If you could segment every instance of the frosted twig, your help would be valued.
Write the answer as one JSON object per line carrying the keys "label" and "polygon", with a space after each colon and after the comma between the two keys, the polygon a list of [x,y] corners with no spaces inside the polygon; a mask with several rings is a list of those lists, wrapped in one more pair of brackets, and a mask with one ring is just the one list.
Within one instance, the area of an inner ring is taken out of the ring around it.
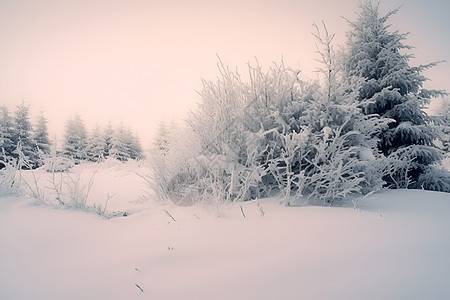
{"label": "frosted twig", "polygon": [[168,211],[164,209],[163,211],[174,221],[176,221],[176,220]]}
{"label": "frosted twig", "polygon": [[136,283],[135,282],[136,287],[142,292],[144,292],[144,290]]}
{"label": "frosted twig", "polygon": [[245,219],[246,217],[246,216],[244,212],[243,207],[244,206],[240,205],[240,209],[242,214]]}

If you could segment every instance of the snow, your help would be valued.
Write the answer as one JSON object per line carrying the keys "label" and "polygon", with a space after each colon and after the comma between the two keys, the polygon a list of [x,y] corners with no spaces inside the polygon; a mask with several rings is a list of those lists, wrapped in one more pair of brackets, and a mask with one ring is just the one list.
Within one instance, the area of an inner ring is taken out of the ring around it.
{"label": "snow", "polygon": [[[409,299],[449,299],[450,254],[450,198],[449,194],[416,190],[383,191],[355,202],[356,207],[286,207],[276,198],[212,207],[178,207],[154,202],[147,193],[145,182],[133,171],[145,173],[146,167],[137,163],[130,165],[112,164],[98,168],[88,203],[104,203],[107,192],[115,195],[108,205],[108,209],[132,212],[126,217],[104,219],[89,213],[34,204],[35,200],[24,197],[4,196],[0,198],[0,299]],[[87,178],[92,174],[95,164],[74,166],[71,172]],[[45,173],[36,173],[43,178]]]}
{"label": "snow", "polygon": [[443,163],[443,167],[449,171],[450,171],[450,153],[447,153],[443,160],[442,165]]}

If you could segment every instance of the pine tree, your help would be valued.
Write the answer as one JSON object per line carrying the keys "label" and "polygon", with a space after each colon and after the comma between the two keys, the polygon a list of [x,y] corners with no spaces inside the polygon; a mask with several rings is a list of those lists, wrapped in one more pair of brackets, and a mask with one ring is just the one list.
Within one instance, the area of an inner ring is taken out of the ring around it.
{"label": "pine tree", "polygon": [[70,118],[66,124],[66,129],[63,148],[63,155],[70,158],[74,159],[75,163],[81,163],[79,162],[86,159],[87,134],[84,123],[79,114],[75,114],[74,116]]}
{"label": "pine tree", "polygon": [[41,110],[40,116],[39,114],[38,119],[35,128],[33,138],[40,153],[44,155],[49,155],[51,152],[51,144],[48,133],[47,120],[43,112]]}
{"label": "pine tree", "polygon": [[110,156],[110,152],[113,146],[115,133],[113,128],[111,122],[109,121],[104,130],[103,134],[105,146],[104,151],[104,158],[106,158]]}
{"label": "pine tree", "polygon": [[86,147],[86,151],[87,159],[91,161],[98,162],[102,161],[104,158],[105,149],[106,145],[105,140],[100,127],[96,125],[93,130],[88,140],[88,142]]}
{"label": "pine tree", "polygon": [[136,160],[140,160],[144,158],[144,157],[140,140],[137,134],[133,132],[129,127],[125,131],[125,138],[126,136],[125,142],[127,146],[128,152],[129,155],[131,159]]}
{"label": "pine tree", "polygon": [[[0,156],[12,157],[13,151],[17,148],[14,142],[14,138],[15,132],[13,128],[13,120],[9,114],[9,111],[7,107],[3,105],[4,106],[0,106]],[[5,159],[5,157],[2,158]]]}
{"label": "pine tree", "polygon": [[409,60],[412,56],[401,52],[412,48],[403,43],[407,35],[390,30],[387,21],[398,9],[391,11],[384,16],[380,16],[378,4],[374,7],[370,1],[360,5],[360,10],[357,21],[353,22],[349,21],[352,31],[348,33],[347,51],[344,61],[345,75],[353,91],[357,91],[360,106],[366,115],[376,114],[383,119],[392,120],[388,128],[380,130],[378,148],[394,164],[403,165],[383,179],[392,187],[422,188],[419,179],[420,175],[431,170],[429,166],[440,159],[440,153],[433,145],[433,141],[437,136],[433,129],[429,124],[429,118],[422,108],[430,102],[431,98],[442,95],[441,91],[423,89],[423,84],[426,79],[421,73],[426,69],[435,66],[435,63],[416,67],[409,66]]}
{"label": "pine tree", "polygon": [[169,130],[166,125],[164,121],[161,121],[158,126],[155,138],[153,143],[155,151],[159,152],[159,153],[163,154],[168,152],[168,147],[169,143],[168,138],[169,134]]}
{"label": "pine tree", "polygon": [[112,146],[109,152],[109,156],[114,158],[122,162],[128,161],[130,158],[129,150],[128,148],[127,137],[126,132],[122,124],[121,123],[118,129],[115,133],[114,139],[112,141]]}
{"label": "pine tree", "polygon": [[18,157],[23,154],[26,161],[27,167],[36,167],[38,162],[37,148],[35,143],[32,138],[32,131],[33,129],[30,121],[29,112],[30,107],[23,102],[17,107],[16,114],[14,120],[14,126],[15,134],[13,137],[14,144],[17,145],[17,149],[14,152],[15,156]]}

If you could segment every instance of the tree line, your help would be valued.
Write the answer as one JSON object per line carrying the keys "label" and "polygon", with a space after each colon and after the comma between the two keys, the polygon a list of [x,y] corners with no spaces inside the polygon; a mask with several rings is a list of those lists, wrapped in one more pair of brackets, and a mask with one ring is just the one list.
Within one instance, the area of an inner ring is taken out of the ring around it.
{"label": "tree line", "polygon": [[5,105],[0,106],[0,161],[6,161],[12,159],[24,159],[29,167],[34,168],[42,166],[46,158],[60,156],[73,160],[77,164],[84,161],[100,162],[110,157],[122,161],[144,159],[143,151],[138,136],[122,124],[117,128],[113,128],[110,122],[103,129],[97,124],[89,134],[80,115],[75,114],[67,121],[64,134],[62,148],[57,150],[50,140],[46,118],[44,112],[40,113],[34,126],[30,120],[30,106],[22,102],[16,109],[13,117]]}
{"label": "tree line", "polygon": [[289,199],[297,199],[303,196],[314,202],[331,204],[350,195],[371,193],[382,188],[410,188],[450,192],[450,174],[440,164],[444,151],[448,151],[448,117],[432,118],[423,111],[433,98],[446,96],[446,91],[425,89],[423,83],[427,80],[422,72],[438,63],[416,66],[409,66],[410,54],[404,53],[412,48],[404,43],[407,35],[391,30],[388,20],[397,10],[382,15],[378,6],[368,1],[360,5],[356,21],[348,21],[350,28],[345,46],[339,51],[334,51],[333,38],[324,24],[314,28],[319,58],[321,79],[317,81],[304,81],[301,73],[286,66],[282,62],[265,71],[257,63],[248,67],[249,80],[243,80],[239,73],[231,70],[219,60],[218,67],[220,73],[216,82],[204,81],[199,108],[191,112],[185,127],[160,127],[153,156],[155,175],[155,192],[161,198],[167,198],[183,204],[222,200],[248,200],[280,194]]}

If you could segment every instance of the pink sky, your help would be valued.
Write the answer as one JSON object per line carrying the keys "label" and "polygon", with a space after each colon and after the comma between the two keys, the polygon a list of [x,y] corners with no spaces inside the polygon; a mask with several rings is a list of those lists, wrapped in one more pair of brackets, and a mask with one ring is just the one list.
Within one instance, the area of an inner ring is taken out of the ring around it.
{"label": "pink sky", "polygon": [[[330,32],[337,33],[336,42],[343,42],[348,28],[342,16],[354,21],[358,0],[331,1],[272,0],[230,1],[207,0],[184,1],[155,1],[133,0],[122,1],[84,0],[0,0],[0,103],[5,104],[12,110],[23,100],[30,104],[34,115],[43,109],[48,117],[51,133],[61,135],[64,122],[75,112],[79,112],[90,129],[97,121],[101,126],[110,119],[116,124],[122,121],[136,130],[147,146],[157,124],[162,120],[181,119],[199,100],[196,90],[201,89],[201,77],[213,80],[216,76],[217,53],[229,67],[237,67],[244,73],[246,63],[256,56],[262,65],[266,66],[282,57],[287,65],[301,69],[310,77],[315,67],[315,46],[311,34],[313,22],[326,21]],[[402,32],[411,32],[409,43],[416,47],[414,65],[450,58],[449,17],[450,5],[448,1],[393,0],[380,3],[383,12],[403,4],[399,14],[391,18],[394,27]],[[448,62],[426,73],[433,80],[428,87],[450,90],[448,78],[450,67]]]}

